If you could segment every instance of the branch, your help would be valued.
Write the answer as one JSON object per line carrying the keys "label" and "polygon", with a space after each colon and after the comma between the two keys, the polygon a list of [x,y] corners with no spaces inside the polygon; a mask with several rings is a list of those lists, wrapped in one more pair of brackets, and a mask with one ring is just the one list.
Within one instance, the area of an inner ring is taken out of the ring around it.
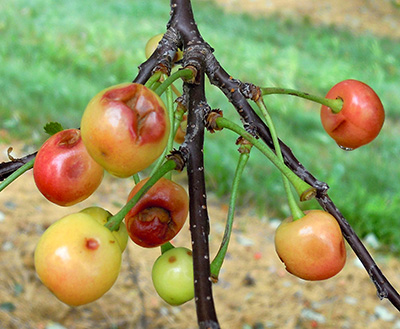
{"label": "branch", "polygon": [[4,162],[0,163],[0,181],[2,181],[5,179],[25,164],[30,161],[36,157],[37,152],[28,155],[21,158],[10,160],[12,161]]}
{"label": "branch", "polygon": [[196,68],[197,74],[193,83],[184,83],[183,92],[188,110],[188,122],[185,140],[181,147],[182,154],[186,154],[187,169],[189,188],[190,229],[192,240],[194,276],[196,310],[199,329],[216,329],[220,328],[217,318],[213,299],[210,269],[209,236],[209,222],[207,206],[207,200],[205,184],[203,151],[204,139],[204,120],[206,113],[210,110],[206,102],[204,83],[204,70],[205,56],[204,49],[210,49],[202,38],[197,28],[193,15],[191,4],[189,0],[171,0],[171,17],[168,27],[176,29],[181,38],[184,51],[183,66]]}
{"label": "branch", "polygon": [[[234,78],[227,73],[216,59],[213,54],[210,53],[207,60],[206,72],[211,83],[217,86],[226,96],[236,109],[244,122],[244,125],[247,130],[254,135],[258,135],[273,151],[274,147],[269,129],[267,126],[255,112],[248,102],[248,101],[241,91],[244,84],[239,80]],[[328,185],[324,182],[317,180],[296,158],[289,147],[280,140],[279,141],[281,151],[286,165],[297,175],[306,182],[315,188],[320,191],[324,191],[328,190]]]}
{"label": "branch", "polygon": [[383,274],[357,235],[336,206],[329,197],[327,194],[317,194],[317,199],[322,207],[336,218],[341,228],[344,237],[360,260],[377,289],[377,294],[380,299],[387,298],[400,312],[400,297],[398,293]]}
{"label": "branch", "polygon": [[[371,279],[375,285],[380,298],[388,298],[395,307],[400,311],[400,296],[383,274],[362,242],[327,194],[328,186],[326,183],[318,180],[306,170],[302,164],[298,161],[289,148],[281,141],[279,141],[286,164],[301,178],[314,187],[317,191],[317,199],[321,206],[335,217],[341,228],[344,237],[350,246],[362,263]],[[268,128],[264,122],[259,118],[247,101],[241,90],[242,83],[238,80],[232,78],[221,66],[210,53],[207,63],[207,73],[211,82],[220,88],[225,94],[235,107],[242,118],[249,131],[261,137],[271,149],[274,149],[271,136]]]}
{"label": "branch", "polygon": [[198,322],[200,329],[215,329],[219,327],[214,305],[210,269],[209,237],[209,223],[204,173],[203,144],[204,146],[204,116],[208,109],[205,99],[203,78],[200,85],[191,85],[185,84],[184,91],[187,96],[188,102],[188,119],[187,134],[184,142],[181,147],[182,153],[187,155],[187,169],[189,188],[190,229],[192,238],[193,259],[195,291],[195,298]]}

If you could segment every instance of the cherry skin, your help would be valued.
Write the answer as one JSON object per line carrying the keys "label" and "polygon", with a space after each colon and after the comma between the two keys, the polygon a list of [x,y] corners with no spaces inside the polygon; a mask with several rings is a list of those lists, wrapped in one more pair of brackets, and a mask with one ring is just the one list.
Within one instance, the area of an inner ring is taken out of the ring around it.
{"label": "cherry skin", "polygon": [[108,88],[97,94],[89,103],[86,108],[81,121],[82,138],[89,153],[102,167],[112,174],[118,177],[127,177],[137,173],[148,167],[161,155],[167,144],[170,126],[167,110],[161,98],[151,90],[143,85],[134,83],[125,83]]}
{"label": "cherry skin", "polygon": [[176,143],[181,144],[183,143],[185,138],[187,127],[187,116],[188,115],[184,114],[181,122],[177,130],[175,135],[174,140]]}
{"label": "cherry skin", "polygon": [[[149,248],[159,246],[169,241],[176,236],[183,226],[187,218],[189,203],[188,196],[184,188],[180,185],[166,178],[160,178],[150,189],[147,193],[142,196],[136,204],[125,217],[125,221],[128,233],[132,241],[141,246]],[[128,197],[128,201],[138,192],[148,179],[144,179],[133,188]]]}
{"label": "cherry skin", "polygon": [[[107,222],[109,217],[113,216],[110,212],[100,207],[94,206],[83,209],[79,212],[85,213],[89,215],[100,223],[101,225],[105,225]],[[118,242],[122,252],[126,249],[127,244],[129,237],[124,223],[121,223],[121,224],[118,229],[119,230],[112,231],[112,233]]]}
{"label": "cherry skin", "polygon": [[40,148],[34,162],[33,173],[36,185],[41,193],[50,201],[61,206],[70,206],[79,202],[90,196],[98,187],[102,181],[104,172],[103,168],[94,161],[87,151],[81,137],[79,129],[67,129],[59,132],[50,137]]}
{"label": "cherry skin", "polygon": [[291,217],[284,220],[277,229],[275,235],[275,248],[278,255],[281,260],[285,265],[288,272],[296,276],[305,280],[324,280],[330,278],[340,272],[344,266],[346,261],[346,250],[341,230],[339,225],[333,216],[326,212],[321,210],[312,210],[305,213],[305,216],[297,220],[293,221]]}
{"label": "cherry skin", "polygon": [[329,99],[341,99],[343,102],[343,106],[340,112],[334,113],[328,106],[322,105],[320,114],[322,124],[327,133],[334,139],[339,146],[350,149],[355,149],[370,142],[375,139],[381,130],[385,119],[385,115],[383,106],[377,94],[367,85],[362,82],[355,80],[345,80],[333,86],[326,96]]}
{"label": "cherry skin", "polygon": [[[145,49],[145,54],[147,60],[153,53],[156,49],[164,34],[162,33],[160,34],[158,34],[150,38],[146,44]],[[182,59],[183,57],[183,53],[179,48],[174,57],[173,62],[175,62]]]}
{"label": "cherry skin", "polygon": [[177,247],[169,250],[162,254],[155,262],[152,269],[152,280],[155,288],[160,297],[170,305],[180,305],[194,298],[193,258],[191,250],[183,247]]}
{"label": "cherry skin", "polygon": [[36,272],[43,283],[57,298],[66,304],[73,306],[78,306],[92,302],[106,293],[112,286],[116,280],[120,271],[121,261],[121,248],[115,236],[103,225],[99,221],[87,214],[79,212],[66,216],[52,224],[41,237],[35,249],[34,259]]}

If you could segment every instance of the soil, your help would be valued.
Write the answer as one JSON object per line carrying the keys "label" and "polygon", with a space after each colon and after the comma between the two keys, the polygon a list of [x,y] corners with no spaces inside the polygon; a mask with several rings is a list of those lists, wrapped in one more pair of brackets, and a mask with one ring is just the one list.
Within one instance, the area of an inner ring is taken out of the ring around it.
{"label": "soil", "polygon": [[[0,193],[0,328],[76,329],[91,328],[125,328],[148,329],[165,328],[184,329],[197,328],[195,309],[193,300],[179,307],[171,307],[158,298],[152,286],[150,274],[152,265],[159,253],[158,249],[143,249],[130,242],[125,253],[120,276],[110,291],[97,301],[85,306],[71,308],[58,301],[39,281],[34,271],[33,252],[39,237],[50,224],[63,216],[88,206],[100,205],[115,213],[132,187],[131,180],[118,180],[108,175],[96,193],[78,206],[66,208],[56,206],[45,200],[37,190],[33,181],[32,172],[28,172]],[[278,220],[257,217],[251,209],[237,211],[232,240],[218,283],[214,285],[214,297],[221,328],[240,329],[249,328],[322,328],[365,329],[400,328],[400,316],[396,309],[386,300],[379,301],[375,287],[353,252],[348,247],[348,260],[344,269],[334,278],[319,282],[306,282],[287,273],[274,251],[273,236]],[[336,23],[393,37],[400,37],[399,12],[386,0],[376,1],[313,1],[283,0],[268,1],[216,0],[228,10],[244,10],[257,15],[276,13],[286,16],[306,15],[312,22],[327,24]],[[212,255],[216,252],[223,234],[227,205],[219,203],[211,195],[208,206],[211,220],[210,248]],[[400,288],[400,261],[392,256],[380,253],[367,245],[385,275],[395,287]],[[187,226],[174,240],[175,245],[190,246],[190,235]],[[339,15],[335,8],[340,8],[340,12],[346,12],[346,16]],[[0,145],[2,150],[6,150],[9,145]]]}

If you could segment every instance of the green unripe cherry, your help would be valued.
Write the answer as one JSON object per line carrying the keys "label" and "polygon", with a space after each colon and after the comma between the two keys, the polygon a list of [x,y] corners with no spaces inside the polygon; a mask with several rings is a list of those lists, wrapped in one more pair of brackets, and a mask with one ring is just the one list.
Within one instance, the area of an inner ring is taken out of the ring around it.
{"label": "green unripe cherry", "polygon": [[193,266],[192,251],[183,247],[177,247],[164,252],[155,262],[152,269],[152,276],[153,284],[160,297],[170,305],[180,305],[194,298],[194,289]]}

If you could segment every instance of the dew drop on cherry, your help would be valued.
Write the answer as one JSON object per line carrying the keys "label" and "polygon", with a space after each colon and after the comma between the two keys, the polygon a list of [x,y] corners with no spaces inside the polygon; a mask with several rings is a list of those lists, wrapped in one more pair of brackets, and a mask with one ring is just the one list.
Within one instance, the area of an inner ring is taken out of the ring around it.
{"label": "dew drop on cherry", "polygon": [[347,147],[346,147],[338,144],[338,145],[342,150],[347,151],[352,151],[355,149]]}

